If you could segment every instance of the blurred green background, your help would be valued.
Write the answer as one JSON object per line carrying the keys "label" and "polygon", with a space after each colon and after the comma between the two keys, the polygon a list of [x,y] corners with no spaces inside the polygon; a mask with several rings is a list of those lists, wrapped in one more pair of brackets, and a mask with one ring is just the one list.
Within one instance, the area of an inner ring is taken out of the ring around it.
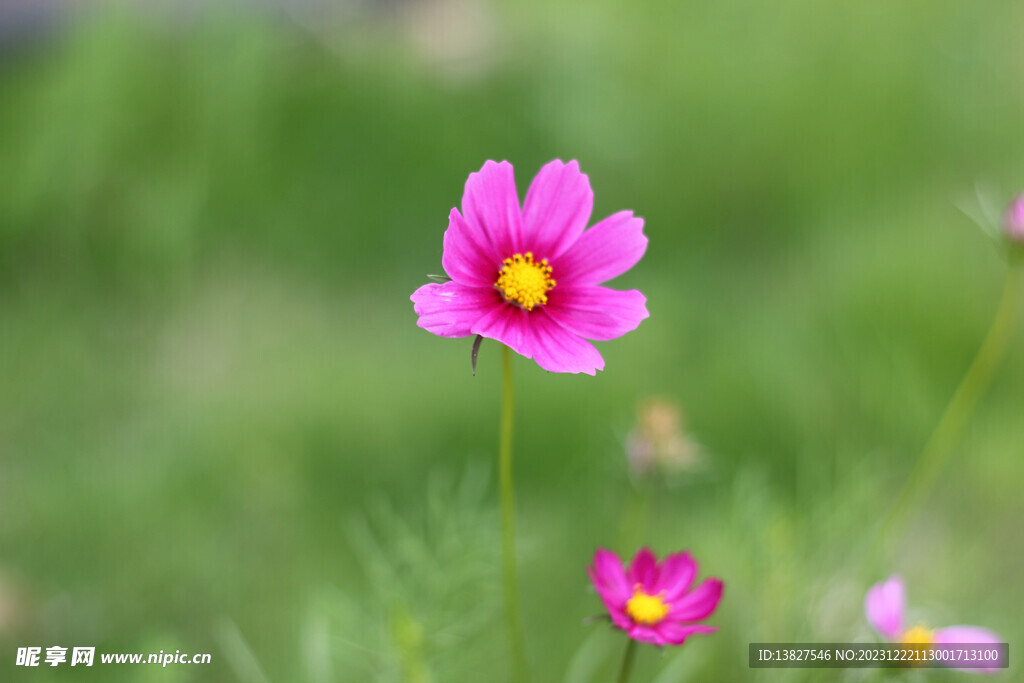
{"label": "blurred green background", "polygon": [[[507,674],[501,629],[495,468],[500,368],[497,344],[484,343],[476,378],[469,370],[470,340],[443,340],[417,328],[409,294],[440,268],[442,235],[467,175],[490,157],[515,164],[521,198],[537,168],[552,158],[578,159],[596,191],[594,219],[628,207],[646,219],[649,252],[615,287],[643,289],[652,315],[634,334],[599,346],[608,368],[596,378],[549,374],[518,358],[517,478],[521,577],[529,659],[537,681],[609,681],[625,644],[621,633],[582,619],[604,611],[584,572],[598,545],[629,556],[643,543],[663,554],[688,548],[727,591],[711,622],[721,630],[666,651],[640,650],[635,681],[957,680],[955,672],[749,670],[747,642],[872,640],[861,606],[867,586],[898,570],[907,580],[912,616],[933,625],[980,624],[1022,643],[1024,351],[1020,334],[951,462],[908,529],[875,561],[863,553],[986,332],[1006,268],[990,239],[967,217],[997,210],[1024,184],[1024,6],[1017,2],[582,2],[411,0],[375,4],[148,9],[76,6],[19,28],[7,13],[0,74],[0,679],[43,681],[502,681]],[[663,481],[630,478],[624,450],[639,402],[654,395],[680,402],[702,466]],[[212,665],[18,669],[16,648],[95,645],[98,652],[209,651]]]}

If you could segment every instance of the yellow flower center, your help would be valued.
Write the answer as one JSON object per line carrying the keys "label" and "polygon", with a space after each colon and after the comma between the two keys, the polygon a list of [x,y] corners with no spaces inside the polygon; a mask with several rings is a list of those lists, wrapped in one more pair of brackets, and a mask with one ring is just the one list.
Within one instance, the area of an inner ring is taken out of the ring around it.
{"label": "yellow flower center", "polygon": [[636,584],[633,596],[627,601],[626,608],[627,613],[635,622],[646,625],[654,625],[663,620],[669,611],[670,607],[663,599],[664,593],[656,595],[650,595],[644,592],[641,584]]}
{"label": "yellow flower center", "polygon": [[911,644],[928,645],[932,643],[934,638],[934,632],[922,625],[917,625],[904,632],[900,640],[904,644]]}
{"label": "yellow flower center", "polygon": [[519,305],[527,311],[531,311],[535,305],[548,303],[547,292],[555,286],[556,282],[551,277],[552,270],[547,259],[535,262],[531,251],[524,254],[516,253],[510,258],[505,259],[497,280],[494,285],[503,295],[506,300]]}

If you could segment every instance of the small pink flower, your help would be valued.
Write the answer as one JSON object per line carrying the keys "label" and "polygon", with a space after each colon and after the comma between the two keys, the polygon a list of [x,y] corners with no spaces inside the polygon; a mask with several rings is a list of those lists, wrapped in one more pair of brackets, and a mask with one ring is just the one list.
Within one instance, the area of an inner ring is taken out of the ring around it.
{"label": "small pink flower", "polygon": [[[1005,642],[998,634],[983,628],[974,626],[953,626],[933,630],[921,624],[906,629],[905,618],[905,586],[902,578],[898,575],[893,575],[886,581],[877,583],[870,588],[865,597],[865,610],[867,618],[874,629],[884,638],[889,641],[933,647],[948,644],[992,644]],[[1002,669],[996,668],[966,668],[962,671],[981,673],[996,673]]]}
{"label": "small pink flower", "polygon": [[495,340],[553,372],[594,374],[605,367],[603,358],[588,340],[613,340],[635,329],[648,315],[645,296],[637,290],[619,291],[599,285],[629,270],[644,254],[648,240],[642,233],[643,221],[630,211],[619,211],[587,229],[594,199],[587,175],[582,174],[576,161],[553,160],[544,166],[533,180],[521,208],[511,163],[487,161],[480,171],[469,175],[462,200],[462,212],[453,207],[444,237],[442,264],[451,282],[423,285],[411,296],[420,327],[445,338],[479,335]]}
{"label": "small pink flower", "polygon": [[616,554],[604,549],[598,549],[588,572],[594,586],[608,610],[614,625],[625,631],[631,639],[658,645],[680,645],[692,634],[714,632],[717,627],[694,623],[711,616],[722,596],[723,583],[715,578],[706,579],[694,589],[690,590],[698,570],[697,564],[687,552],[670,554],[660,564],[649,548],[639,549],[627,571]]}
{"label": "small pink flower", "polygon": [[1007,209],[1004,216],[1004,228],[1007,235],[1011,240],[1024,243],[1024,193],[1016,197],[1010,204]]}

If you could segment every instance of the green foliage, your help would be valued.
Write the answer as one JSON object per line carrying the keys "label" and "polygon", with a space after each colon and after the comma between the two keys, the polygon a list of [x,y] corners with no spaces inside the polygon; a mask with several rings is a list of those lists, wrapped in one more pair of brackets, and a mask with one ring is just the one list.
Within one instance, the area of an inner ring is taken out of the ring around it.
{"label": "green foliage", "polygon": [[[597,545],[629,555],[642,543],[662,553],[689,548],[727,586],[715,633],[665,653],[641,649],[634,680],[835,680],[834,671],[751,672],[745,665],[748,641],[871,638],[860,608],[866,586],[896,570],[906,576],[913,601],[934,624],[980,623],[1020,643],[1021,565],[1021,337],[913,529],[877,563],[864,566],[863,551],[991,322],[1004,266],[996,250],[960,210],[985,186],[997,207],[1024,184],[1018,3],[829,3],[604,2],[486,7],[476,52],[460,60],[424,51],[407,6],[336,22],[213,13],[160,18],[98,12],[79,16],[46,42],[0,60],[0,649],[85,642],[109,653],[176,648],[213,653],[214,664],[151,678],[187,681],[491,680],[505,672],[498,605],[496,491],[482,474],[496,457],[499,349],[485,340],[473,378],[470,340],[442,340],[417,328],[408,295],[440,268],[442,232],[468,173],[490,158],[513,161],[522,195],[534,171],[551,157],[578,158],[596,190],[596,217],[627,207],[645,217],[650,252],[617,286],[644,290],[652,315],[634,334],[599,346],[608,368],[595,379],[547,374],[517,358],[520,565],[529,658],[538,681],[606,679],[624,643],[602,623],[581,623],[602,609],[584,573]],[[643,525],[625,524],[632,494],[623,449],[637,400],[654,394],[677,397],[706,459],[703,473],[675,487],[654,488]],[[127,668],[74,672],[78,680],[142,680]],[[853,671],[844,680],[883,679]]]}

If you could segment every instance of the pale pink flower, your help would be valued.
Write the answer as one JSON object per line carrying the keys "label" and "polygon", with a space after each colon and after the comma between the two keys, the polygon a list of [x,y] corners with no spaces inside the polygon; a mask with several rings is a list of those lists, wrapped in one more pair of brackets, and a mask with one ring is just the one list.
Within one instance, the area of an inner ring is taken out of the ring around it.
{"label": "pale pink flower", "polygon": [[[905,587],[903,579],[898,575],[893,575],[886,581],[877,583],[868,590],[865,599],[865,610],[868,621],[883,638],[890,641],[915,645],[936,647],[948,644],[992,644],[1005,642],[999,635],[989,630],[975,626],[953,626],[937,629],[931,629],[921,624],[908,628],[905,622]],[[996,668],[964,668],[963,671],[982,673],[996,673],[1002,669]]]}
{"label": "pale pink flower", "polygon": [[635,329],[648,315],[645,296],[637,290],[618,291],[600,285],[632,268],[644,254],[648,240],[643,234],[643,220],[629,211],[619,211],[588,228],[594,199],[587,175],[582,174],[576,161],[553,160],[540,169],[520,206],[511,163],[487,161],[479,172],[471,173],[466,183],[460,210],[452,208],[444,238],[442,265],[451,282],[423,285],[412,294],[419,326],[444,338],[479,335],[495,340],[553,372],[594,374],[605,367],[603,357],[588,340],[609,341]]}
{"label": "pale pink flower", "polygon": [[714,632],[718,627],[695,623],[708,617],[714,612],[722,596],[723,584],[719,579],[709,578],[690,590],[699,568],[688,552],[669,554],[660,564],[651,550],[645,547],[638,551],[627,570],[616,554],[604,549],[598,549],[588,573],[615,626],[625,631],[631,639],[658,645],[680,645],[692,634]]}
{"label": "pale pink flower", "polygon": [[685,416],[677,401],[667,398],[650,398],[638,404],[636,423],[626,440],[626,452],[630,469],[635,476],[642,477],[657,469],[667,475],[695,469],[699,463],[698,446],[687,433]]}

